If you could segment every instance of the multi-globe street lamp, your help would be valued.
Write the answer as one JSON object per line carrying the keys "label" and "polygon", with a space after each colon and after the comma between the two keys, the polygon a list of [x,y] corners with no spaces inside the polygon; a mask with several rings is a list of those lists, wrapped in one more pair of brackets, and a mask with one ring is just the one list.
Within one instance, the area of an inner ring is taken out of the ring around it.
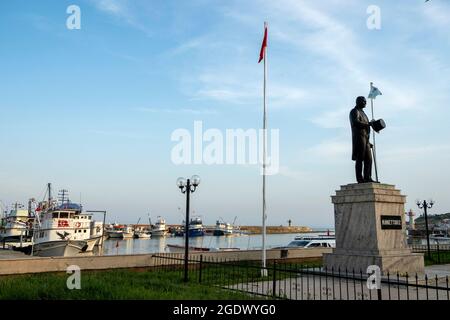
{"label": "multi-globe street lamp", "polygon": [[434,204],[434,201],[432,200],[427,201],[425,200],[421,201],[417,200],[416,204],[420,209],[424,209],[425,226],[426,230],[427,248],[428,258],[431,259],[431,258],[429,235],[428,219],[427,214],[427,209],[431,209]]}
{"label": "multi-globe street lamp", "polygon": [[185,228],[184,232],[185,238],[185,247],[184,268],[184,281],[187,282],[188,280],[188,265],[189,243],[189,215],[190,193],[194,193],[200,182],[200,177],[197,175],[193,175],[190,179],[186,179],[181,177],[177,179],[176,183],[181,192],[186,194],[186,209]]}

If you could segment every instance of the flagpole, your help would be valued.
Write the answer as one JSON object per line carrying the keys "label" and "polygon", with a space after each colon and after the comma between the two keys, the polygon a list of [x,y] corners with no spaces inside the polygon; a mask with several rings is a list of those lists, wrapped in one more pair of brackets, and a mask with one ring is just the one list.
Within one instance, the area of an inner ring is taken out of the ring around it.
{"label": "flagpole", "polygon": [[[372,129],[373,141],[373,149],[372,149],[374,161],[375,173],[376,178],[376,182],[379,182],[378,177],[377,167],[376,156],[376,145],[375,134],[375,130]],[[371,106],[372,120],[376,120],[374,119],[373,102],[373,98],[370,98],[371,102]],[[373,86],[373,82],[370,82],[370,92],[372,92]]]}
{"label": "flagpole", "polygon": [[[264,108],[263,115],[263,203],[262,210],[263,208],[262,217],[262,269],[262,276],[267,276],[266,261],[266,248],[265,244],[266,236],[266,201],[265,197],[266,193],[266,132],[267,128],[266,107],[266,93],[267,71],[267,46],[266,44],[264,55],[264,72],[263,95],[263,110]],[[264,25],[266,33],[266,27],[268,33],[268,25],[265,21]]]}

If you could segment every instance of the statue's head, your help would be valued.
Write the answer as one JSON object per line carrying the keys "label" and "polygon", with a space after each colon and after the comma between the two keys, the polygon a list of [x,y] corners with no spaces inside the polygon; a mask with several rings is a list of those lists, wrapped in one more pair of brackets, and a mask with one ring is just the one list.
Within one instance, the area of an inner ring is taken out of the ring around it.
{"label": "statue's head", "polygon": [[358,96],[356,99],[356,107],[359,108],[365,108],[366,104],[366,100],[364,96]]}

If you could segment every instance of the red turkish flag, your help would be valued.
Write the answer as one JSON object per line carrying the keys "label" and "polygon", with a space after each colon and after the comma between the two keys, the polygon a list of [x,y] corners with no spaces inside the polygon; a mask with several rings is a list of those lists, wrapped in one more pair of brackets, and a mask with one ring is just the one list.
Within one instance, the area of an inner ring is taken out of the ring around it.
{"label": "red turkish flag", "polygon": [[260,55],[258,63],[260,63],[265,57],[265,52],[267,45],[268,32],[267,27],[267,23],[265,23],[264,26],[264,36],[263,41],[261,46]]}

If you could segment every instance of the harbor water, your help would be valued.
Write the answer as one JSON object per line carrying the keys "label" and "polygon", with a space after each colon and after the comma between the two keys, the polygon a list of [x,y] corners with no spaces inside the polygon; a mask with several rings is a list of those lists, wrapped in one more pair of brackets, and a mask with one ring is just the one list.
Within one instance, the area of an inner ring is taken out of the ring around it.
{"label": "harbor water", "polygon": [[[185,237],[158,237],[160,238],[140,239],[109,239],[104,242],[103,255],[141,254],[165,252],[171,252],[167,247],[168,244],[184,246]],[[195,237],[189,238],[189,245],[195,247],[201,247],[218,249],[221,248],[238,248],[241,250],[248,250],[261,249],[262,245],[262,234],[253,234],[250,235],[212,236],[208,235],[201,237]],[[285,234],[267,234],[266,239],[266,248],[268,249],[286,245],[293,240],[297,235],[312,236],[322,235],[326,232],[314,232],[312,233],[305,233],[301,234],[297,233]]]}

